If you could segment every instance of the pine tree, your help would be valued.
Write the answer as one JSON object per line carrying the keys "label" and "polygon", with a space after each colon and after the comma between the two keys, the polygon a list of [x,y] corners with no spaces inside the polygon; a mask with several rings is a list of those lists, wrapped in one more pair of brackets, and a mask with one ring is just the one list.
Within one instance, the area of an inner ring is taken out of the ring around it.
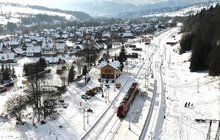
{"label": "pine tree", "polygon": [[2,63],[1,68],[1,72],[5,71],[4,70],[4,65]]}
{"label": "pine tree", "polygon": [[209,69],[209,75],[213,76],[217,76],[220,75],[220,54],[219,56],[220,52],[220,47],[218,46],[216,47],[210,52],[209,57],[209,61],[208,65]]}
{"label": "pine tree", "polygon": [[68,79],[68,83],[69,85],[72,81],[73,83],[73,81],[75,77],[75,72],[74,68],[75,70],[74,66],[71,66],[70,71],[69,69]]}
{"label": "pine tree", "polygon": [[40,66],[41,71],[43,71],[47,66],[46,62],[44,58],[40,58],[38,62],[39,68]]}
{"label": "pine tree", "polygon": [[13,67],[12,71],[12,75],[15,76],[15,68]]}
{"label": "pine tree", "polygon": [[84,65],[82,74],[85,75],[87,74],[87,67],[88,66]]}
{"label": "pine tree", "polygon": [[6,80],[10,80],[10,75],[9,70],[5,69],[3,72],[3,76],[2,74],[3,78],[1,79]]}
{"label": "pine tree", "polygon": [[120,70],[123,71],[124,66],[123,62],[120,62]]}
{"label": "pine tree", "polygon": [[127,54],[125,49],[124,46],[125,45],[123,45],[119,54],[118,61],[121,62],[121,63],[126,61],[127,59],[127,55],[125,54]]}

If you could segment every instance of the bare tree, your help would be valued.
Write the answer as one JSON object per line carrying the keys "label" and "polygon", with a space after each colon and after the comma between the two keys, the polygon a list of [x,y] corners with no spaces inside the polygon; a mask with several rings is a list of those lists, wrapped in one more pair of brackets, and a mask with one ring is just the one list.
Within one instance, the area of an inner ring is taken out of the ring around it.
{"label": "bare tree", "polygon": [[78,58],[76,61],[77,68],[78,70],[78,74],[81,75],[82,71],[82,58]]}
{"label": "bare tree", "polygon": [[37,114],[37,122],[41,121],[40,120],[41,110],[41,97],[42,95],[40,90],[41,86],[40,85],[40,81],[37,75],[37,73],[35,76],[31,76],[30,80],[29,78],[30,88],[30,97],[29,95],[31,102],[32,100],[33,105],[32,103],[33,109],[33,121],[32,119],[33,126],[35,123],[35,118]]}
{"label": "bare tree", "polygon": [[16,117],[16,119],[19,123],[23,124],[22,115],[22,110],[24,110],[25,109],[27,104],[28,104],[28,100],[26,96],[20,95],[18,96],[14,96],[8,99],[5,105],[6,109],[6,110],[9,114],[12,117]]}

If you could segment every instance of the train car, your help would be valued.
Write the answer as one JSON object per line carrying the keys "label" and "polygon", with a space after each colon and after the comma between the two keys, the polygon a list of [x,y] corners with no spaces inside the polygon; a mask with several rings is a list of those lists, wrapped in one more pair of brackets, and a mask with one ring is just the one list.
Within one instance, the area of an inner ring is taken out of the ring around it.
{"label": "train car", "polygon": [[135,97],[138,93],[139,92],[138,87],[138,83],[135,82],[133,83],[132,84],[128,91],[121,102],[118,108],[117,109],[117,116],[121,118],[124,118],[126,115],[130,107],[130,105],[133,101],[135,98]]}

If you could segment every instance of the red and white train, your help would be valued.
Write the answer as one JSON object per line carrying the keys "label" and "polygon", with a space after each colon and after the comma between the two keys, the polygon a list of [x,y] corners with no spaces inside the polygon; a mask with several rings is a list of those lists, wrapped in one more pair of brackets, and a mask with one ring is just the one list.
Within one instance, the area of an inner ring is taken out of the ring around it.
{"label": "red and white train", "polygon": [[128,91],[124,97],[122,101],[117,109],[117,116],[121,118],[124,118],[126,115],[129,109],[131,104],[135,98],[135,97],[138,93],[139,92],[138,88],[138,84],[139,83],[136,82],[132,83],[132,84]]}

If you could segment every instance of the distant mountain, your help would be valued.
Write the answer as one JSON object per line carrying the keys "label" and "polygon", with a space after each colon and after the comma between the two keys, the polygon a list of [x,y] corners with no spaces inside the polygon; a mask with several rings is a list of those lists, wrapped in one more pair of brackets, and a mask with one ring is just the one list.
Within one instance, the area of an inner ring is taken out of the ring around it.
{"label": "distant mountain", "polygon": [[91,18],[91,16],[85,12],[77,11],[63,10],[55,8],[50,8],[42,6],[37,6],[29,5],[27,6],[33,9],[42,10],[46,11],[59,12],[61,13],[73,15],[75,17],[80,20],[86,20]]}
{"label": "distant mountain", "polygon": [[42,6],[24,5],[16,3],[2,2],[0,2],[0,11],[4,13],[5,12],[9,12],[13,13],[13,12],[17,13],[26,14],[43,14],[63,16],[67,17],[72,17],[78,20],[86,20],[91,18],[90,15],[84,12],[76,11],[65,10],[50,8]]}
{"label": "distant mountain", "polygon": [[164,7],[146,8],[146,10],[141,11],[129,12],[121,13],[116,17],[123,18],[132,18],[149,17],[159,17],[157,16],[174,17],[179,16],[183,17],[196,14],[196,13],[200,11],[204,8],[206,9],[213,5],[217,4],[216,3],[210,2],[206,2],[202,3],[197,3],[185,6],[181,6],[181,5],[174,7],[168,7],[170,6]]}
{"label": "distant mountain", "polygon": [[[140,11],[144,11],[158,9],[170,9],[182,7],[196,3],[198,1],[186,0],[170,0],[153,4],[147,4],[145,3],[141,4],[137,4],[123,1],[119,0],[116,2],[109,1],[95,2],[86,2],[80,5],[81,6],[74,7],[74,4],[73,7],[76,8],[77,8],[82,11],[88,12],[92,15],[109,16],[116,16],[121,13],[127,13]],[[201,0],[198,2],[203,2],[208,0]]]}

